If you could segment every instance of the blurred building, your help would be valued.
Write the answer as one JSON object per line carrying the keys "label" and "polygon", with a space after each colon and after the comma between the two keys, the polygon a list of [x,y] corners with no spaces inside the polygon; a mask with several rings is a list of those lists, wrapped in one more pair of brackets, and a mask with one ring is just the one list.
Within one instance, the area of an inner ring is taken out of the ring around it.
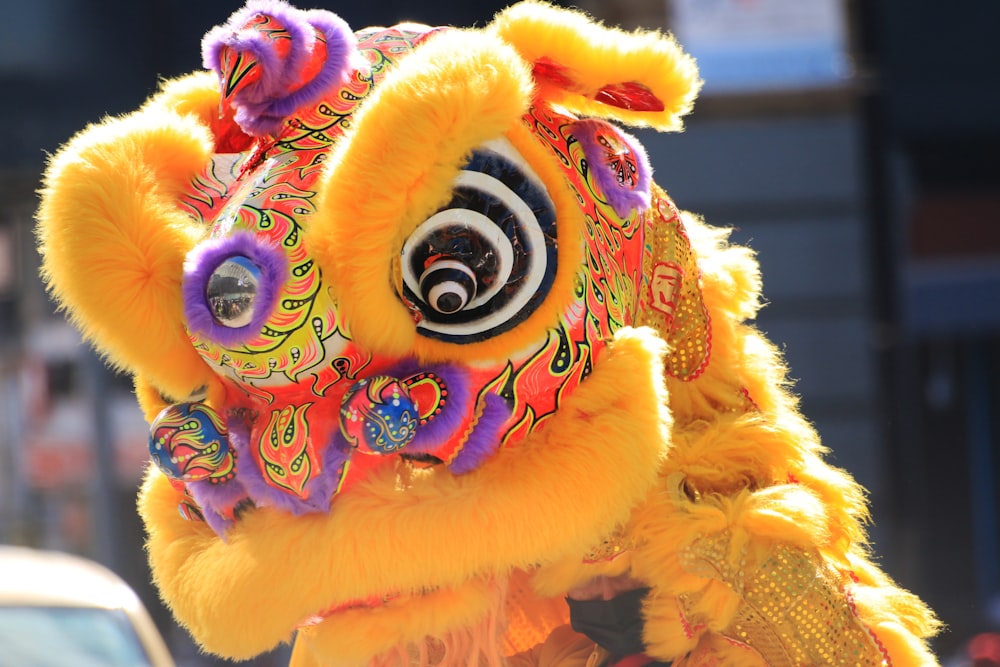
{"label": "blurred building", "polygon": [[1000,594],[1000,335],[1000,87],[995,65],[1000,60],[1000,46],[991,27],[1000,24],[1000,4],[963,0],[943,6],[931,2],[888,1],[863,4],[862,52],[872,68],[870,89],[864,99],[869,208],[876,273],[876,316],[883,337],[880,361],[886,404],[886,458],[893,474],[888,478],[889,515],[895,523],[894,556],[903,566],[899,572],[919,584],[953,630],[952,641],[962,641],[967,628],[998,630],[1000,616],[996,612]]}
{"label": "blurred building", "polygon": [[[757,324],[784,349],[806,413],[830,447],[832,462],[850,470],[872,493],[875,548],[888,572],[928,601],[951,628],[938,645],[946,653],[989,625],[986,612],[1000,593],[1000,189],[1000,90],[995,70],[1000,43],[987,32],[1000,25],[1000,4],[978,0],[957,0],[945,6],[923,0],[584,0],[579,5],[615,25],[672,29],[701,61],[706,88],[683,134],[640,133],[660,181],[683,208],[702,213],[714,224],[734,227],[734,240],[754,246],[761,261],[767,302]],[[149,586],[134,498],[146,455],[146,428],[132,398],[129,380],[110,375],[49,304],[38,279],[31,220],[44,158],[85,124],[133,109],[155,90],[157,79],[200,68],[199,43],[205,29],[224,21],[238,3],[102,0],[86,4],[39,0],[5,7],[7,34],[0,42],[0,81],[7,103],[0,106],[0,506],[0,540],[81,551],[111,564],[157,609],[158,600]],[[415,20],[432,24],[482,25],[503,3],[385,1],[371,4],[311,1],[337,12],[355,27]],[[161,609],[157,619],[175,640],[181,664],[202,664]]]}

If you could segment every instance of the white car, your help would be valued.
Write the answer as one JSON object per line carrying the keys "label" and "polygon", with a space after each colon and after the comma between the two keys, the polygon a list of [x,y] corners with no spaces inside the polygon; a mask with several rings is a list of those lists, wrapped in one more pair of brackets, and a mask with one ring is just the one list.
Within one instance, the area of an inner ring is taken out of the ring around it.
{"label": "white car", "polygon": [[90,560],[64,553],[0,545],[0,667],[176,667],[166,645],[145,608],[133,590],[118,576],[106,568]]}

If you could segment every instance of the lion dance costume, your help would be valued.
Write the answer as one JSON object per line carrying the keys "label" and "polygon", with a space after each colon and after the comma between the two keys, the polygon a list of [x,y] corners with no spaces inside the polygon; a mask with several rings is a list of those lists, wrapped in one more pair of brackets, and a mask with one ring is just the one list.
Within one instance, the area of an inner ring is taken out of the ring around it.
{"label": "lion dance costume", "polygon": [[727,234],[680,210],[654,181],[643,147],[619,126],[677,130],[700,87],[695,65],[670,37],[654,32],[627,33],[534,0],[514,4],[481,29],[436,28],[415,24],[352,31],[330,11],[301,11],[278,0],[252,0],[202,42],[206,71],[169,81],[136,112],[86,128],[57,153],[48,166],[38,218],[44,276],[54,297],[112,365],[133,375],[138,399],[150,423],[151,464],[139,501],[155,585],[181,624],[211,653],[242,660],[293,640],[292,665],[520,665],[567,625],[566,591],[598,576],[630,575],[650,588],[642,603],[646,655],[676,665],[936,665],[925,643],[938,623],[919,599],[895,586],[866,555],[864,491],[844,472],[825,463],[817,435],[798,412],[776,350],[749,324],[759,306],[759,272],[751,251],[726,243]]}

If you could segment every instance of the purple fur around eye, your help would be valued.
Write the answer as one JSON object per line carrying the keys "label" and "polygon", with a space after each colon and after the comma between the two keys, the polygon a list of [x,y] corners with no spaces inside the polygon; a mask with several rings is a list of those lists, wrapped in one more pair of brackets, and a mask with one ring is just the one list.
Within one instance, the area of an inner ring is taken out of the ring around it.
{"label": "purple fur around eye", "polygon": [[[220,56],[225,47],[248,56],[259,69],[259,80],[237,89],[229,100],[235,111],[235,120],[246,133],[257,136],[277,133],[286,119],[302,106],[318,101],[326,91],[343,80],[350,68],[352,56],[356,49],[356,38],[346,23],[334,13],[321,10],[301,11],[279,0],[250,0],[245,7],[232,15],[227,23],[208,32],[202,42],[203,65],[219,74],[225,90],[227,73],[222,71]],[[270,17],[289,34],[289,50],[283,57],[277,52],[274,40],[266,33],[247,26],[257,14]],[[307,81],[301,81],[302,72],[311,57],[314,46],[319,38],[325,42],[326,58],[319,70]]]}
{"label": "purple fur around eye", "polygon": [[[281,249],[262,243],[251,233],[240,233],[226,238],[209,241],[198,246],[189,254],[185,264],[182,292],[187,329],[194,334],[203,336],[225,347],[233,347],[256,335],[273,312],[281,286],[286,282],[288,275],[288,263]],[[249,322],[243,326],[233,327],[225,326],[217,320],[206,294],[206,288],[212,275],[223,263],[232,258],[244,258],[259,270],[260,274],[252,305],[253,312]]]}
{"label": "purple fur around eye", "polygon": [[645,151],[635,139],[607,122],[591,119],[573,122],[572,134],[579,142],[585,153],[593,179],[600,191],[619,217],[626,218],[634,211],[641,212],[649,207],[651,194],[651,168]]}

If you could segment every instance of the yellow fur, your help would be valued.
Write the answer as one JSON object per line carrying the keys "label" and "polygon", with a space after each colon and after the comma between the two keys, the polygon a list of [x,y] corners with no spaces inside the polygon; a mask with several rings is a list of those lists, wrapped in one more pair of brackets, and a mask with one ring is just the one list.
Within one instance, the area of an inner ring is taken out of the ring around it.
{"label": "yellow fur", "polygon": [[183,115],[192,115],[208,127],[220,114],[220,96],[217,78],[213,73],[206,71],[187,75],[176,79],[164,81],[159,92],[148,100],[142,108],[162,108]]}
{"label": "yellow fur", "polygon": [[[673,39],[653,31],[626,32],[595,23],[582,14],[567,12],[545,3],[530,1],[516,4],[498,14],[490,29],[516,48],[526,61],[533,63],[545,58],[567,68],[578,89],[569,90],[553,86],[544,89],[546,98],[577,114],[618,120],[633,126],[647,126],[662,130],[678,130],[681,126],[680,118],[689,112],[701,84],[693,59],[682,51]],[[634,81],[645,86],[665,105],[660,112],[635,111],[607,105],[590,98],[604,85]]]}

